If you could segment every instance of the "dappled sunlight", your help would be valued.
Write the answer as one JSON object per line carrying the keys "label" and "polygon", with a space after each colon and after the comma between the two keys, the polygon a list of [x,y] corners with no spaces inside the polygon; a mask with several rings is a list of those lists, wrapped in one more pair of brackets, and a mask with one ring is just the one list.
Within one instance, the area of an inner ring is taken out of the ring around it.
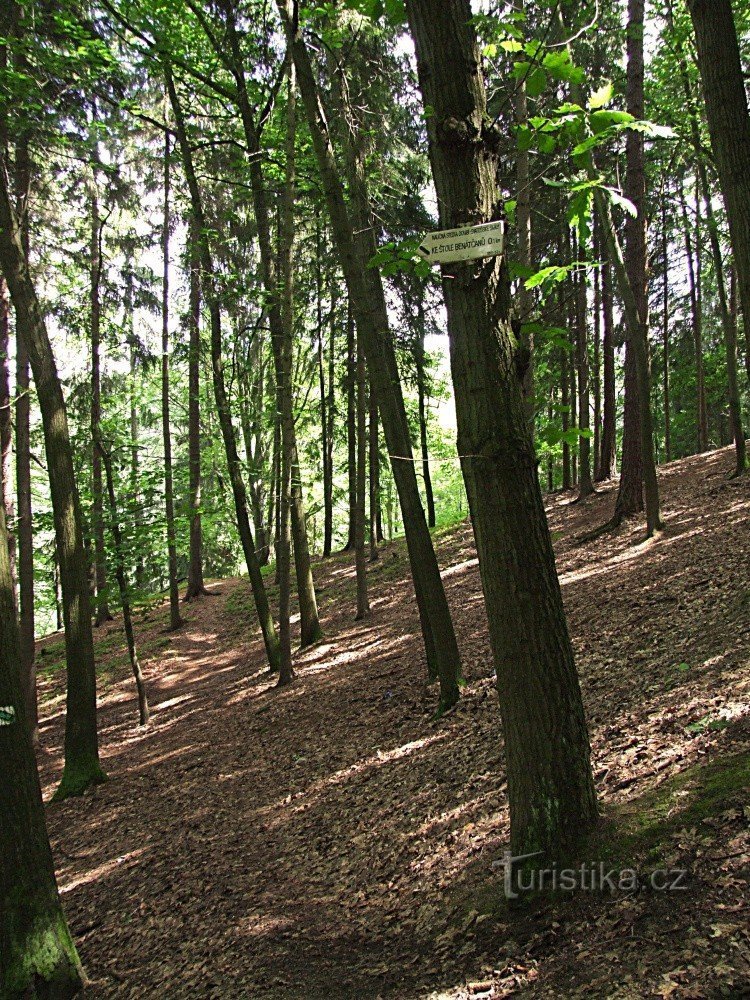
{"label": "dappled sunlight", "polygon": [[145,852],[145,848],[141,848],[132,851],[125,855],[115,858],[92,869],[83,875],[61,884],[59,888],[60,893],[64,896],[80,887],[94,882],[108,875],[122,865],[132,867],[139,864],[139,860]]}

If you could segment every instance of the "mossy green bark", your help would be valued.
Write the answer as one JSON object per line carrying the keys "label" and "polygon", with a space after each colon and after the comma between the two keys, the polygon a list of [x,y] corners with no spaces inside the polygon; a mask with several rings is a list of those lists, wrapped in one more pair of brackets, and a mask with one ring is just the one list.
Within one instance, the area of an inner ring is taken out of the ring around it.
{"label": "mossy green bark", "polygon": [[5,928],[9,935],[8,964],[2,975],[0,996],[13,1000],[17,998],[45,1000],[66,1000],[82,992],[85,979],[75,947],[64,917],[60,911],[49,913],[43,904],[39,916],[31,921],[25,920],[26,928],[13,926],[13,914],[26,910],[24,917],[28,917],[28,907],[19,903],[10,907],[7,921],[11,926]]}
{"label": "mossy green bark", "polygon": [[82,796],[89,787],[106,782],[107,776],[100,764],[98,758],[87,755],[77,757],[67,756],[60,784],[54,794],[52,801],[58,802],[70,797]]}

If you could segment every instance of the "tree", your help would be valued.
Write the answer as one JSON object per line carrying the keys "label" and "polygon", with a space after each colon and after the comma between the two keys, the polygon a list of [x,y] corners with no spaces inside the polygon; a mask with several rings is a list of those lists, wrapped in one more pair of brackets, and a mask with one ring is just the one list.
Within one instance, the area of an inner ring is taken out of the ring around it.
{"label": "tree", "polygon": [[76,484],[65,403],[46,326],[35,292],[21,242],[17,218],[10,196],[6,170],[0,167],[0,264],[7,280],[30,361],[42,413],[62,589],[68,683],[66,703],[65,768],[56,798],[82,794],[88,786],[106,780],[99,762],[96,711],[96,682],[87,559],[84,550],[81,507]]}
{"label": "tree", "polygon": [[[511,823],[511,847],[514,854],[543,851],[556,858],[594,825],[597,815],[586,723],[541,494],[533,445],[522,398],[526,362],[511,328],[510,283],[504,259],[489,261],[454,265],[444,271],[443,287],[448,317],[452,376],[456,400],[459,453],[470,505],[497,677],[506,750]],[[469,0],[446,0],[437,7],[425,0],[410,0],[407,11],[416,51],[420,87],[425,105],[433,110],[427,120],[431,164],[440,210],[440,225],[446,228],[483,222],[493,218],[498,201],[497,138],[487,118],[485,89]]]}
{"label": "tree", "polygon": [[[694,26],[710,136],[726,210],[738,281],[739,297],[747,331],[750,327],[750,172],[750,118],[736,28],[730,0],[686,0]],[[737,471],[741,471],[739,457]]]}
{"label": "tree", "polygon": [[9,998],[48,999],[73,997],[82,989],[84,976],[58,895],[53,860],[46,829],[44,809],[21,685],[19,641],[4,508],[0,504],[0,814],[2,818],[0,825],[0,995]]}
{"label": "tree", "polygon": [[[379,270],[368,266],[376,249],[372,225],[356,231],[346,202],[325,112],[320,98],[309,52],[298,27],[293,34],[292,49],[302,97],[331,221],[332,231],[369,372],[376,391],[394,479],[398,490],[430,677],[439,677],[441,689],[439,710],[445,710],[455,704],[459,696],[460,661],[456,639],[439,570],[420,499],[397,363],[390,336],[387,307]],[[356,215],[368,217],[371,211],[364,181],[357,171],[352,172],[353,157],[348,157]],[[279,2],[279,10],[285,24],[289,21],[285,3]]]}

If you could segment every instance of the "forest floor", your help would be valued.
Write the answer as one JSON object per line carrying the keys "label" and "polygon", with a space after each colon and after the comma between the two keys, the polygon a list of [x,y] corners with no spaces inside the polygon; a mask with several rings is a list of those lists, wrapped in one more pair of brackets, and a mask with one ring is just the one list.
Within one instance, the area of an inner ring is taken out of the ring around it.
{"label": "forest floor", "polygon": [[[434,722],[436,691],[424,684],[425,667],[404,545],[394,541],[370,568],[372,617],[355,623],[353,557],[338,556],[315,565],[325,640],[296,658],[297,683],[280,691],[265,671],[246,580],[213,583],[214,596],[183,607],[187,623],[170,634],[163,603],[141,610],[136,627],[152,708],[152,722],[141,730],[120,620],[99,630],[101,751],[110,781],[80,798],[46,807],[64,905],[91,985],[87,995],[98,998],[343,998],[652,997],[697,998],[750,996],[750,823],[750,477],[730,482],[731,454],[726,450],[664,466],[660,473],[667,532],[645,544],[640,520],[582,546],[576,539],[611,515],[616,489],[611,484],[581,505],[566,493],[548,498],[548,511],[591,732],[594,768],[604,821],[581,858],[646,874],[660,868],[687,870],[683,891],[579,892],[505,902],[500,862],[509,839],[501,730],[475,553],[468,524],[437,532],[438,551],[459,637],[467,683],[457,709]],[[40,763],[46,799],[60,778],[64,702],[61,635],[39,643],[43,707]]]}

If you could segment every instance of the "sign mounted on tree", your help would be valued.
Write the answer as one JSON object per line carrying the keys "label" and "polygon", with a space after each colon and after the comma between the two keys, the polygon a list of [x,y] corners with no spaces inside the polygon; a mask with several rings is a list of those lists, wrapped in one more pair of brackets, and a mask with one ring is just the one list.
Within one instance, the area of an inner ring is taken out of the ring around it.
{"label": "sign mounted on tree", "polygon": [[499,255],[504,251],[504,222],[496,221],[483,224],[427,234],[422,240],[418,248],[419,254],[431,264],[465,261]]}

